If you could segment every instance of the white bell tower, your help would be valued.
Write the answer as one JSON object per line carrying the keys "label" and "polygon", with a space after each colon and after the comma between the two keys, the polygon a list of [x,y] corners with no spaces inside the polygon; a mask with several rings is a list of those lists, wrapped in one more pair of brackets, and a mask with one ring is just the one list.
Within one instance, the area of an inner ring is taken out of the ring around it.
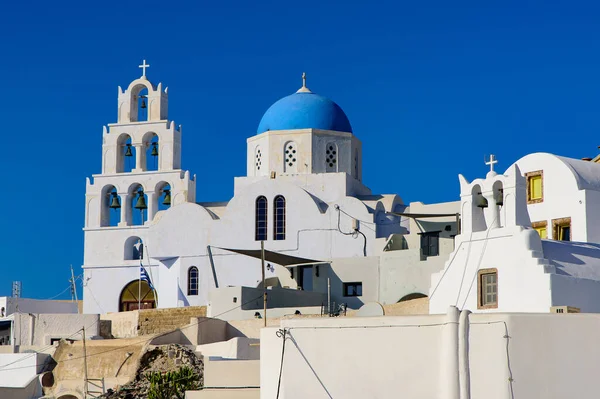
{"label": "white bell tower", "polygon": [[[189,172],[181,170],[181,127],[176,127],[174,122],[168,120],[168,88],[162,89],[162,82],[155,86],[145,77],[148,66],[145,60],[141,66],[142,76],[132,81],[126,90],[118,89],[118,113],[117,122],[104,127],[102,138],[102,172],[87,179],[86,187],[84,269],[84,309],[85,313],[119,311],[115,306],[103,305],[101,310],[86,294],[89,288],[96,298],[115,283],[120,291],[127,282],[138,277],[140,258],[138,242],[142,242],[146,248],[143,261],[145,267],[153,266],[148,264],[152,249],[146,241],[147,230],[158,211],[187,202],[195,202],[196,181]],[[98,270],[107,268],[126,269],[127,273],[121,273],[127,281],[107,281]],[[109,294],[108,303],[117,305],[119,301],[119,292]]]}

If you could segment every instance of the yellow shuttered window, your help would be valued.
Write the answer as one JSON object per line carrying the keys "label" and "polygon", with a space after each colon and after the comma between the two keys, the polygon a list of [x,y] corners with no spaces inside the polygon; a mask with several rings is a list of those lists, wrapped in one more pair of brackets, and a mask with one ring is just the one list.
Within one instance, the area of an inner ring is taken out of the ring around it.
{"label": "yellow shuttered window", "polygon": [[540,175],[536,176],[531,176],[529,179],[529,200],[534,200],[541,199],[542,197],[542,177],[543,176]]}
{"label": "yellow shuttered window", "polygon": [[535,229],[538,233],[540,236],[540,238],[545,239],[547,238],[547,228],[545,227],[537,227],[539,228],[535,228]]}

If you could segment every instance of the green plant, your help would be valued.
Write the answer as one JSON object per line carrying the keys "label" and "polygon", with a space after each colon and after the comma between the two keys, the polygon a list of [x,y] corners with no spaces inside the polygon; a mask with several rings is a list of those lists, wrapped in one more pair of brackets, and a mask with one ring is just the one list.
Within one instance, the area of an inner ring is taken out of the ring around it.
{"label": "green plant", "polygon": [[180,399],[184,399],[185,391],[198,389],[200,386],[199,377],[191,367],[184,366],[177,370],[165,373],[157,372],[146,373],[145,378],[149,381],[150,385],[148,392],[148,399],[170,399],[175,398]]}

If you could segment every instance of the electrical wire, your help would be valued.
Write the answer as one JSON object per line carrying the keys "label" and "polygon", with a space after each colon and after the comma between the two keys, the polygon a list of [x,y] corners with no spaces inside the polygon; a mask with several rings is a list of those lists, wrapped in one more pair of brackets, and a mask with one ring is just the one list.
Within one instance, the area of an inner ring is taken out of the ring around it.
{"label": "electrical wire", "polygon": [[[337,227],[338,231],[344,235],[348,236],[352,236],[353,238],[357,238],[359,234],[363,236],[364,241],[363,250],[363,254],[366,258],[367,254],[367,249],[366,247],[367,243],[367,239],[365,234],[361,232],[358,228],[354,229],[354,231],[350,233],[345,232],[341,230],[341,225],[340,227],[341,219],[341,213],[343,213],[352,218],[353,217],[341,210],[341,208],[336,203],[335,208],[338,212],[338,216]],[[357,220],[359,219],[354,219]]]}
{"label": "electrical wire", "polygon": [[[491,232],[492,228],[496,221],[498,215],[496,215],[490,226],[487,231],[486,234],[483,247],[480,256],[477,266],[476,266],[474,274],[462,305],[460,309],[464,309],[464,307],[468,299],[468,296],[472,288],[478,274],[480,266],[488,244],[489,233]],[[462,283],[461,286],[462,288]],[[460,296],[460,291],[459,294]]]}
{"label": "electrical wire", "polygon": [[69,290],[73,288],[72,287],[70,284],[67,288],[58,294],[50,298],[49,298],[43,300],[53,300],[62,295]]}
{"label": "electrical wire", "polygon": [[284,357],[287,331],[285,328],[277,330],[276,332],[276,336],[283,339],[280,366],[277,388],[277,390],[276,399],[279,399],[280,389],[282,374]]}

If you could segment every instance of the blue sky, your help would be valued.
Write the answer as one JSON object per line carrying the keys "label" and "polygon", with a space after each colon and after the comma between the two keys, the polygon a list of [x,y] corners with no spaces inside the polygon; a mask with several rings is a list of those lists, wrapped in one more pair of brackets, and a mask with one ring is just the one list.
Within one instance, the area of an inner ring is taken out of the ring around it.
{"label": "blue sky", "polygon": [[52,298],[68,286],[70,263],[82,272],[85,178],[100,171],[102,125],[116,121],[117,86],[125,87],[141,74],[137,67],[145,57],[149,62],[148,78],[169,86],[170,118],[183,126],[183,167],[198,175],[198,201],[229,200],[233,190],[233,177],[245,174],[245,139],[254,134],[263,112],[277,99],[295,91],[301,84],[300,74],[306,70],[310,89],[333,99],[346,111],[356,135],[363,141],[363,180],[376,193],[398,193],[407,201],[439,202],[459,199],[458,172],[471,179],[485,175],[484,154],[496,153],[501,171],[526,153],[544,151],[577,158],[596,155],[600,120],[600,43],[599,6],[593,2],[400,1],[378,2],[308,0],[300,2],[276,1],[78,2],[37,0],[29,2],[6,2],[0,6],[0,75],[2,79],[0,107],[3,135],[0,166],[5,176],[0,295],[10,295],[12,280],[22,280],[24,297]]}

